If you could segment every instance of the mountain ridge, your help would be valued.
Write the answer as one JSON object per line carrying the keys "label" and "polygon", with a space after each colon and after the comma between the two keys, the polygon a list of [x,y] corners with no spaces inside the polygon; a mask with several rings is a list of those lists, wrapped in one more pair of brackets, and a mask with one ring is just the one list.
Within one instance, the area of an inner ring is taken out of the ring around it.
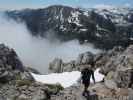
{"label": "mountain ridge", "polygon": [[58,37],[61,41],[66,41],[74,39],[78,39],[81,43],[88,42],[93,43],[96,47],[104,49],[110,49],[117,45],[120,45],[124,47],[128,46],[132,41],[133,35],[133,27],[132,29],[133,23],[133,19],[132,21],[133,15],[133,9],[120,8],[104,9],[98,9],[94,8],[90,9],[72,8],[72,7],[57,5],[53,5],[55,6],[50,6],[45,8],[37,9],[27,9],[19,11],[18,10],[14,11],[7,11],[6,14],[9,18],[12,18],[19,22],[25,21],[27,27],[31,32],[32,35],[35,36],[47,37],[48,36]]}

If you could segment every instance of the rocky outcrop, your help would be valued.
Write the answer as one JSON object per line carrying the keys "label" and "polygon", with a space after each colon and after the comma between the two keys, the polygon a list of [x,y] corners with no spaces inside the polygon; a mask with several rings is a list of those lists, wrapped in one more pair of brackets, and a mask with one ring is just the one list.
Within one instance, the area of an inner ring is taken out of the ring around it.
{"label": "rocky outcrop", "polygon": [[64,63],[61,59],[57,59],[57,58],[53,60],[50,64],[49,69],[53,72],[59,73],[64,72],[76,71],[77,70],[82,71],[80,70],[87,66],[89,67],[89,65],[93,65],[94,61],[94,57],[95,55],[90,52],[84,52],[86,53],[79,54],[79,55],[76,60],[73,60],[67,63]]}
{"label": "rocky outcrop", "polygon": [[82,43],[83,43],[87,41],[91,43],[95,44],[96,47],[103,49],[111,49],[115,46],[121,45],[121,46],[125,47],[132,43],[133,34],[133,23],[132,19],[133,15],[133,11],[132,8],[122,8],[102,9],[84,9],[68,7],[67,6],[53,5],[55,6],[50,6],[46,8],[38,9],[25,9],[20,11],[14,10],[16,11],[9,11],[5,14],[19,22],[24,21],[26,24],[29,30],[31,31],[32,35],[37,36],[46,37],[52,39],[56,37],[62,41],[72,40],[73,39],[77,39]]}
{"label": "rocky outcrop", "polygon": [[0,90],[0,98],[1,98],[0,100],[50,100],[51,95],[56,95],[59,91],[63,89],[61,86],[57,85],[50,85],[34,82],[33,82],[26,80],[17,80],[13,82],[11,82],[8,84],[1,85]]}
{"label": "rocky outcrop", "polygon": [[18,76],[20,77],[18,78],[25,79],[33,80],[32,76],[27,72],[26,73],[25,68],[22,63],[19,59],[15,51],[14,50],[7,47],[3,44],[0,44],[0,83],[8,83],[10,81],[15,80],[19,77]]}
{"label": "rocky outcrop", "polygon": [[88,90],[89,90],[89,95],[85,97],[83,96],[82,95],[83,89],[82,85],[78,86],[76,86],[70,87],[59,92],[58,95],[53,95],[51,98],[51,100],[132,100],[133,96],[132,95],[133,91],[132,89],[124,88],[117,88],[117,90],[114,90],[107,87],[102,83],[96,83],[95,85],[91,85]]}
{"label": "rocky outcrop", "polygon": [[[50,64],[49,69],[53,71],[51,72],[58,72],[62,73],[60,72],[73,71],[77,70],[81,71],[83,68],[88,66],[89,67],[93,67],[95,69],[100,67],[101,68],[100,72],[101,70],[101,73],[106,75],[108,72],[114,69],[114,71],[116,67],[113,66],[115,65],[112,65],[116,58],[116,56],[119,56],[122,52],[123,54],[124,48],[120,47],[114,47],[113,49],[108,51],[104,51],[95,55],[95,54],[90,53],[92,52],[87,52],[80,54],[79,55],[76,59],[76,60],[71,61],[66,63],[61,60],[62,59],[57,59],[53,60]],[[110,64],[113,67],[109,67]]]}
{"label": "rocky outcrop", "polygon": [[52,72],[56,73],[60,73],[62,70],[62,65],[63,63],[61,59],[56,58],[53,60],[54,61],[49,64],[49,68]]}
{"label": "rocky outcrop", "polygon": [[[94,66],[90,66],[95,68],[100,68],[100,73],[104,74],[105,76],[103,81],[95,84],[96,85],[92,84],[89,89],[90,92],[96,94],[94,95],[98,97],[98,100],[132,100],[133,96],[132,97],[133,89],[133,45],[131,45],[125,49],[121,47],[114,47],[114,49],[104,52],[94,55],[93,55],[92,59],[93,57]],[[77,85],[79,86],[71,87],[62,91],[57,95],[54,96],[52,100],[70,100],[68,99],[75,100],[83,100],[86,98],[83,98],[81,92],[79,94],[79,91],[83,91],[82,85]],[[80,70],[84,67],[89,67],[91,63],[88,63],[88,60],[83,60],[87,62],[86,63],[82,63],[82,59],[84,54],[80,54],[77,60],[73,61],[73,64],[75,65],[67,66],[61,66],[63,67],[61,68],[66,67],[67,71],[72,70]],[[85,56],[86,58],[86,59],[91,57]],[[80,63],[75,63],[78,61]],[[88,100],[90,100],[89,98]]]}
{"label": "rocky outcrop", "polygon": [[[39,83],[34,81],[34,79],[30,73],[31,72],[31,68],[29,71],[29,68],[25,68],[14,50],[12,49],[11,49],[3,44],[0,44],[0,100],[50,100],[51,95],[55,95],[56,94],[61,90],[63,89],[63,87],[59,85],[52,85]],[[37,72],[37,71],[32,69],[32,72]]]}
{"label": "rocky outcrop", "polygon": [[[127,87],[128,89],[129,85],[131,88],[131,82],[133,73],[132,69],[133,70],[132,64],[133,60],[133,53],[132,51],[133,47],[132,45],[130,46],[125,50],[124,51],[122,50],[121,49],[119,53],[118,54],[116,51],[112,51],[114,52],[112,53],[111,52],[111,56],[106,57],[106,60],[102,60],[105,58],[103,58],[100,60],[99,61],[101,65],[103,62],[101,61],[104,61],[104,63],[105,64],[98,67],[102,67],[101,68],[100,72],[107,76],[105,79],[106,82],[106,78],[108,80],[113,80],[117,85],[117,87],[125,87],[123,88]],[[113,53],[117,53],[116,54],[113,54]],[[114,55],[112,57],[112,54]]]}
{"label": "rocky outcrop", "polygon": [[115,65],[113,65],[116,60],[116,58],[120,56],[123,52],[125,49],[121,47],[114,47],[112,50],[106,51],[96,55],[95,58],[95,65],[98,69],[99,66],[101,69],[100,73],[101,71],[101,73],[106,75],[109,71],[114,71],[116,67],[113,66]]}

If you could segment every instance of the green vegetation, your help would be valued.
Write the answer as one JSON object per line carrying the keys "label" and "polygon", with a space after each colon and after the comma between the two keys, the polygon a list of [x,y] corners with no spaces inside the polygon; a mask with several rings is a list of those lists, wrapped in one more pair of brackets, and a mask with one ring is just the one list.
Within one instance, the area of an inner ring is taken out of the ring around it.
{"label": "green vegetation", "polygon": [[58,91],[65,89],[59,84],[52,85],[50,84],[45,84],[48,88],[56,93],[60,92]]}
{"label": "green vegetation", "polygon": [[16,82],[17,86],[21,86],[28,85],[28,86],[32,84],[32,81],[28,80],[16,80]]}

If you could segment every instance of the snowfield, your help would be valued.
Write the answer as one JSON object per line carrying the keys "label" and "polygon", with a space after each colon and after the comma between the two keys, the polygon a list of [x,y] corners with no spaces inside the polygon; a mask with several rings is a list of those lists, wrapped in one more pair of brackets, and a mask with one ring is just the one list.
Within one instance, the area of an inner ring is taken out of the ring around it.
{"label": "snowfield", "polygon": [[[74,71],[70,72],[58,73],[54,73],[46,75],[36,75],[38,74],[31,73],[34,78],[37,82],[39,82],[47,84],[55,84],[59,83],[60,84],[65,88],[66,88],[78,83],[78,79],[79,80],[81,76],[81,72],[77,71]],[[105,76],[99,73],[99,69],[97,69],[94,73],[96,82],[99,82],[103,80],[104,77]],[[93,82],[92,79],[91,77],[91,82]]]}

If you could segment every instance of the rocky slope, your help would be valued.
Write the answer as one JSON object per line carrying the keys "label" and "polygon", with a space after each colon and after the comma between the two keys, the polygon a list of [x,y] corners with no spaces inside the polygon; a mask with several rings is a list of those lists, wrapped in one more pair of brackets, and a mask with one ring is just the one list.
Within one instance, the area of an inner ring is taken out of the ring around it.
{"label": "rocky slope", "polygon": [[[94,84],[93,83],[89,89],[89,90],[93,95],[89,96],[91,97],[94,96],[93,100],[133,100],[133,58],[133,45],[131,45],[125,49],[121,47],[115,47],[114,49],[107,51],[109,52],[105,52],[98,54],[94,55],[88,52],[83,54],[79,55],[78,59],[69,63],[65,63],[59,59],[55,59],[50,65],[50,69],[55,71],[58,72],[69,71],[76,70],[80,70],[85,67],[90,67],[93,61],[94,63],[94,65],[92,67],[95,69],[100,68],[100,73],[104,74],[105,76],[104,80],[101,82]],[[69,100],[71,97],[71,100],[84,100],[80,93],[77,91],[83,91],[82,86],[80,83],[79,86],[69,88],[64,90],[54,97],[52,97],[56,100]],[[80,95],[81,98],[77,97],[77,95]],[[90,100],[92,99],[87,99]],[[96,97],[97,95],[97,99]],[[57,65],[59,66],[56,66]],[[75,92],[76,91],[78,92]],[[56,99],[57,98],[59,99]]]}
{"label": "rocky slope", "polygon": [[100,53],[95,55],[89,52],[84,53],[79,55],[79,57],[75,60],[69,63],[65,63],[60,59],[56,59],[50,64],[50,68],[55,72],[60,72],[76,70],[82,70],[82,68],[86,67],[90,67],[90,63],[91,65],[93,61],[94,62],[92,67],[95,69],[100,68],[100,72],[105,75],[105,77],[103,81],[95,84],[91,84],[90,88],[89,86],[90,95],[86,98],[82,96],[83,87],[81,83],[71,87],[63,89],[60,85],[52,85],[39,83],[34,80],[27,68],[24,67],[14,50],[7,47],[4,44],[0,44],[0,100],[133,100],[133,78],[133,45],[131,45],[125,49],[121,47],[116,47],[113,49],[106,52]]}
{"label": "rocky slope", "polygon": [[0,44],[0,100],[49,100],[51,96],[51,95],[56,94],[60,91],[59,90],[63,89],[60,85],[56,85],[42,84],[34,81],[34,79],[31,75],[29,71],[28,70],[30,69],[25,68],[19,59],[15,51],[14,50],[9,48],[3,44]]}
{"label": "rocky slope", "polygon": [[132,42],[133,38],[133,13],[133,9],[127,8],[121,8],[101,9],[86,9],[74,8],[65,6],[55,5],[56,6],[51,6],[46,8],[40,9],[26,9],[19,11],[7,11],[6,13],[9,17],[14,19],[19,22],[24,21],[26,24],[28,28],[34,36],[40,36],[49,38],[58,37],[60,40],[65,41],[74,39],[78,39],[81,43],[88,42],[86,41],[93,43],[97,47],[104,49],[110,49],[117,45],[120,45],[125,47],[129,45]]}

